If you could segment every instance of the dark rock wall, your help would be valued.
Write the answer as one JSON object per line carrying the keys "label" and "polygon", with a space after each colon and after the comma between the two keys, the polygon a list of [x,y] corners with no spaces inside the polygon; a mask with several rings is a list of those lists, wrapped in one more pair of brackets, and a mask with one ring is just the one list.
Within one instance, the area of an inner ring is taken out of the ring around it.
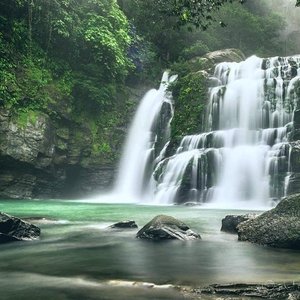
{"label": "dark rock wall", "polygon": [[73,122],[69,119],[60,118],[52,119],[46,114],[38,113],[34,120],[27,120],[24,124],[20,124],[13,117],[9,111],[0,108],[0,198],[56,198],[81,197],[88,196],[107,189],[111,187],[114,175],[115,165],[106,165],[101,162],[101,158],[92,154],[92,135],[88,127]]}
{"label": "dark rock wall", "polygon": [[290,175],[289,182],[287,190],[287,195],[295,194],[300,192],[300,80],[298,79],[294,86],[295,97],[294,101],[296,106],[294,111],[293,120],[293,128],[290,137],[290,144],[291,148],[290,153],[290,169],[291,173]]}

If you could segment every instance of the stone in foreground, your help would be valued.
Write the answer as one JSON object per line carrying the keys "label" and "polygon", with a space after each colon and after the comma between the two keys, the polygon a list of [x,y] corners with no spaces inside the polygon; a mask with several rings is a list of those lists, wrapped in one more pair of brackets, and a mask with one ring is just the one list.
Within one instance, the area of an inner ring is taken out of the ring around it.
{"label": "stone in foreground", "polygon": [[136,225],[135,221],[131,220],[127,220],[125,221],[121,221],[114,224],[110,226],[109,227],[109,228],[118,229],[131,229],[138,228],[137,223]]}
{"label": "stone in foreground", "polygon": [[300,194],[295,194],[285,198],[273,209],[262,214],[253,220],[249,220],[238,225],[238,239],[241,241],[247,241],[268,246],[281,248],[300,249]]}
{"label": "stone in foreground", "polygon": [[0,212],[0,243],[4,243],[14,241],[16,241],[33,240],[38,238],[40,234],[40,228],[30,223],[24,221],[18,218],[8,215],[4,213]]}
{"label": "stone in foreground", "polygon": [[164,215],[159,215],[155,217],[140,230],[139,231],[136,236],[137,238],[146,239],[157,241],[163,240],[176,239],[184,241],[199,239],[202,237],[197,233],[193,232],[186,224],[178,220],[173,217]]}
{"label": "stone in foreground", "polygon": [[248,284],[242,283],[240,284],[215,284],[204,288],[194,289],[191,291],[191,295],[195,295],[197,296],[201,295],[199,299],[204,295],[209,296],[213,294],[214,298],[208,298],[210,299],[247,299],[269,299],[292,300],[296,300],[300,299],[300,285],[297,283],[290,283],[278,284],[274,283],[270,284]]}
{"label": "stone in foreground", "polygon": [[251,219],[253,219],[257,217],[257,215],[253,214],[247,214],[245,215],[228,215],[224,218],[222,220],[222,224],[221,231],[229,233],[237,233],[237,226],[241,223]]}

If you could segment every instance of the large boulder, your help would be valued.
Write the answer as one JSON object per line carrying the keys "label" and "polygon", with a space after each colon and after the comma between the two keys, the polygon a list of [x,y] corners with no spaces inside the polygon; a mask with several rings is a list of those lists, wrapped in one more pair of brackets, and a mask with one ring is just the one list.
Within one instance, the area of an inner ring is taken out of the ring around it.
{"label": "large boulder", "polygon": [[[290,160],[291,172],[289,179],[289,183],[287,189],[287,194],[289,195],[294,194],[300,191],[300,141],[298,140],[299,141],[294,141],[290,143]],[[300,129],[296,129],[299,131]]]}
{"label": "large boulder", "polygon": [[33,240],[38,238],[40,234],[40,228],[32,224],[15,217],[8,215],[4,213],[0,212],[0,243],[2,243],[14,241]]}
{"label": "large boulder", "polygon": [[241,223],[251,219],[253,219],[258,215],[252,214],[248,214],[244,215],[228,215],[224,218],[222,220],[222,224],[221,231],[231,233],[237,233],[237,226]]}
{"label": "large boulder", "polygon": [[227,62],[240,62],[246,59],[245,55],[238,49],[231,48],[229,49],[225,49],[207,53],[204,57],[212,61],[216,64],[219,63],[226,61]]}
{"label": "large boulder", "polygon": [[162,240],[177,239],[185,241],[190,240],[201,239],[200,235],[194,232],[184,223],[178,220],[173,217],[164,215],[158,215],[149,222],[138,232],[136,236],[137,238],[146,239],[157,241]]}
{"label": "large boulder", "polygon": [[275,247],[296,249],[300,249],[300,194],[294,194],[296,195],[291,195],[285,198],[273,209],[262,214],[256,218],[242,223],[237,227],[238,231],[238,239],[241,241],[248,241],[269,246]]}

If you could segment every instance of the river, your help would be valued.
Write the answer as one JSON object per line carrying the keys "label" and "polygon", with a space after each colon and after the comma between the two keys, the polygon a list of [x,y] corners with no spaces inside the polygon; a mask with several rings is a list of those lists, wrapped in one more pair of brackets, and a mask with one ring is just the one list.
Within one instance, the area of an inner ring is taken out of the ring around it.
{"label": "river", "polygon": [[[18,242],[1,245],[0,258],[0,279],[1,299],[53,299],[57,300],[62,299],[183,299],[176,290],[165,288],[150,289],[137,284],[132,286],[130,282],[150,282],[159,285],[171,284],[175,285],[202,286],[213,283],[250,282],[264,283],[300,280],[300,266],[299,251],[275,249],[237,241],[237,236],[220,232],[221,220],[226,214],[241,214],[247,211],[240,211],[208,209],[198,207],[174,206],[153,206],[130,204],[117,204],[85,203],[73,201],[45,200],[27,200],[9,201],[1,200],[0,211],[24,218],[43,217],[47,219],[34,221],[42,230],[40,239],[32,242]],[[166,214],[179,218],[201,234],[203,240],[190,242],[173,241],[154,243],[134,238],[137,230],[118,230],[106,229],[110,225],[120,220],[133,219],[141,227],[157,214]]]}

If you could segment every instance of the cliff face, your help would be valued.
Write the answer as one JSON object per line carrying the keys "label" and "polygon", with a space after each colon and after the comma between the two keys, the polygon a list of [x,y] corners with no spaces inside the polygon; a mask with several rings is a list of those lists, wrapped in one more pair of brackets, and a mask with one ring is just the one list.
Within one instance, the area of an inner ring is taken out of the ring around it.
{"label": "cliff face", "polygon": [[28,118],[24,123],[20,124],[19,120],[15,120],[9,111],[5,109],[0,109],[0,166],[1,170],[0,179],[0,198],[45,198],[68,197],[81,197],[104,190],[110,187],[112,183],[115,165],[109,164],[103,164],[100,157],[92,154],[93,141],[90,129],[86,126],[77,124],[67,119],[53,120],[48,115],[40,113],[36,113],[33,119]]}

